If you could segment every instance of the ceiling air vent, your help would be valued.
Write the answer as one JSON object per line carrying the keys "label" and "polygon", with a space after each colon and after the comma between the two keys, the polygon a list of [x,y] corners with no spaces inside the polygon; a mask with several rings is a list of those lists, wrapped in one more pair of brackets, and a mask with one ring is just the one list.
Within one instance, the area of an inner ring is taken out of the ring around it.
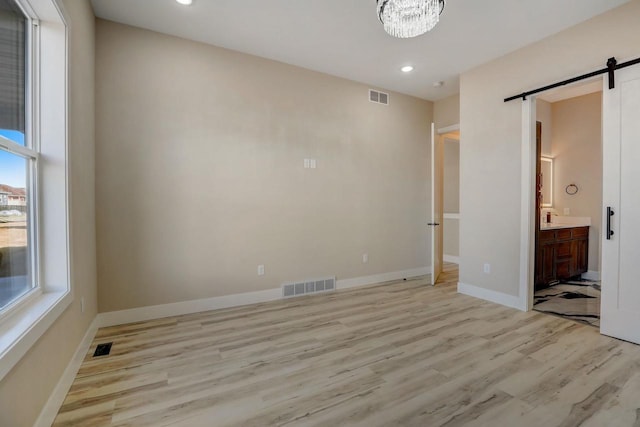
{"label": "ceiling air vent", "polygon": [[380,103],[378,104],[388,105],[389,103],[389,94],[371,89],[369,91],[369,100],[374,103]]}

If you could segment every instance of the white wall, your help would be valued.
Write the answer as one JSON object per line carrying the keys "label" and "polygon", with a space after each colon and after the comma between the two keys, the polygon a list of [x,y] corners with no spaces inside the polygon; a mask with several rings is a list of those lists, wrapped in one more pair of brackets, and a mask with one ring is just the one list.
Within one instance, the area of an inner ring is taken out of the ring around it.
{"label": "white wall", "polygon": [[[332,275],[345,279],[428,266],[427,231],[429,158],[429,125],[432,120],[432,103],[392,92],[388,107],[368,102],[368,86],[256,57],[98,19],[97,30],[97,212],[99,292],[100,311],[109,311],[277,288],[284,282]],[[303,169],[303,158],[317,158],[316,170]],[[256,268],[263,263],[267,274],[258,278]],[[362,254],[369,254],[369,263],[362,264]]]}
{"label": "white wall", "polygon": [[[640,0],[633,0],[627,4],[548,38],[464,73],[461,77],[460,113],[462,142],[461,147],[461,211],[464,215],[460,232],[460,281],[481,288],[517,297],[519,284],[521,173],[522,101],[504,103],[502,98],[603,67],[608,57],[615,56],[622,61],[640,56],[640,26],[637,21],[640,16]],[[484,262],[492,265],[490,274],[483,273]]]}
{"label": "white wall", "polygon": [[[70,17],[69,120],[69,158],[71,201],[70,211],[71,243],[71,275],[74,287],[74,300],[63,314],[0,383],[0,426],[29,426],[33,425],[71,358],[97,311],[96,260],[95,244],[94,113],[94,18],[92,9],[88,0],[64,0],[64,6]],[[80,297],[85,297],[85,313],[81,312]]]}

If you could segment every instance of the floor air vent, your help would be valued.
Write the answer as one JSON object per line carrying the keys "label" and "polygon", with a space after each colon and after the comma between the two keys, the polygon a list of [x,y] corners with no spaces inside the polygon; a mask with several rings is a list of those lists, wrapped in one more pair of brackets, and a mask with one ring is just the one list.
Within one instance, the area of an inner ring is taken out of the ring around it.
{"label": "floor air vent", "polygon": [[292,283],[283,284],[283,297],[287,298],[292,297],[323,292],[331,291],[335,290],[335,285],[336,281],[335,277],[322,279],[310,280]]}
{"label": "floor air vent", "polygon": [[94,357],[104,356],[109,355],[111,348],[113,343],[111,342],[109,343],[98,344],[94,353],[93,356]]}
{"label": "floor air vent", "polygon": [[369,89],[369,100],[372,102],[387,105],[389,104],[389,94],[371,89]]}

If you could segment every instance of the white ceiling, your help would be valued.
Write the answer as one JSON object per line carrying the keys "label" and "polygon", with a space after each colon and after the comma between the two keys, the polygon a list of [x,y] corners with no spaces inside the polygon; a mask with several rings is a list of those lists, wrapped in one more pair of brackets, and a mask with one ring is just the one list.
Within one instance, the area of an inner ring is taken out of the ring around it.
{"label": "white ceiling", "polygon": [[[397,39],[387,35],[377,17],[375,0],[195,0],[192,6],[181,6],[174,0],[91,0],[98,17],[231,49],[365,83],[374,87],[401,92],[430,100],[436,100],[458,93],[458,76],[463,72],[623,4],[630,0],[448,0],[440,22],[430,33],[413,39]],[[410,74],[401,73],[400,66],[411,64],[416,69]],[[438,88],[432,86],[436,81],[445,81],[445,86]]]}

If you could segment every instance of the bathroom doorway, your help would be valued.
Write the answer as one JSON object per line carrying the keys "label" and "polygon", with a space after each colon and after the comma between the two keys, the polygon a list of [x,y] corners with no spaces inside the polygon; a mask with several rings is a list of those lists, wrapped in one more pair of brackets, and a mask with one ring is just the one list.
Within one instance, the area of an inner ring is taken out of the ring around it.
{"label": "bathroom doorway", "polygon": [[545,93],[536,98],[536,182],[534,194],[535,200],[534,279],[532,306],[534,310],[566,318],[597,327],[600,325],[600,260],[602,212],[602,80],[598,80]]}

